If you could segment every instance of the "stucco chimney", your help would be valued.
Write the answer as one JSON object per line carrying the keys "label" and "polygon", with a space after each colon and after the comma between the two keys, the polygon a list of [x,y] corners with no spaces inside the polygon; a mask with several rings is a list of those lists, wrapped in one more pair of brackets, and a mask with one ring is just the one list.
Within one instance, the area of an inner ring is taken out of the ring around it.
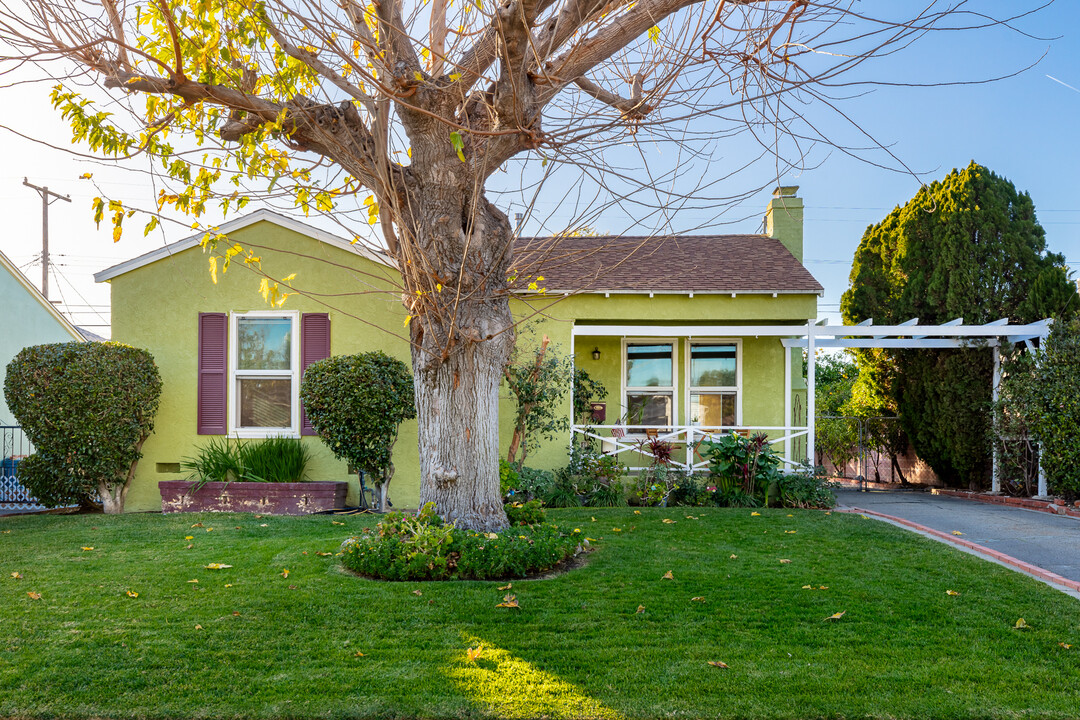
{"label": "stucco chimney", "polygon": [[765,219],[766,231],[769,236],[779,240],[792,254],[798,261],[803,262],[803,222],[804,208],[802,199],[797,196],[798,186],[779,186],[773,190],[773,198],[768,204]]}

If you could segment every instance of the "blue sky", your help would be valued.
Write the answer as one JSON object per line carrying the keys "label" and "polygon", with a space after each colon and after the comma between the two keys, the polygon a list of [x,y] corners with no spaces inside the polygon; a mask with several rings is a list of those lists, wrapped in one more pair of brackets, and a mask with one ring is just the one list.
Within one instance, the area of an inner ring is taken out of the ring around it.
{"label": "blue sky", "polygon": [[[1031,193],[1052,250],[1063,253],[1077,272],[1080,267],[1080,3],[1061,0],[1019,24],[1033,38],[1001,30],[972,33],[936,34],[895,57],[880,61],[865,70],[867,75],[899,82],[938,83],[989,78],[1036,65],[1017,76],[989,84],[879,88],[866,95],[844,101],[841,106],[864,129],[928,182],[974,159]],[[7,227],[0,235],[0,249],[38,281],[41,267],[30,264],[40,249],[40,198],[22,183],[23,178],[71,196],[73,203],[55,203],[51,209],[51,247],[59,274],[51,282],[53,299],[62,299],[77,321],[100,333],[106,330],[108,289],[93,283],[92,273],[161,244],[133,228],[115,245],[107,229],[95,230],[89,206],[96,190],[78,176],[91,171],[108,192],[125,197],[142,197],[146,206],[153,194],[140,176],[123,174],[26,141],[0,129],[0,145],[5,161],[0,173],[0,211]],[[917,192],[919,180],[911,175],[877,168],[834,151],[819,150],[814,156],[815,168],[778,178],[785,184],[797,184],[806,204],[805,255],[807,266],[826,288],[819,315],[839,323],[838,302],[846,286],[852,257],[864,229]],[[46,101],[47,87],[42,85],[3,88],[0,123],[66,148],[69,135]],[[699,232],[756,232],[770,194],[766,189],[730,212],[717,224],[704,227],[691,215],[671,221],[675,231],[692,227]],[[570,219],[555,202],[541,199],[551,205],[541,226],[539,216],[524,228],[526,233],[542,232]],[[850,140],[857,132],[828,113],[812,114],[816,122],[825,117],[825,131]],[[628,218],[613,209],[595,220],[596,228],[616,232],[626,228]],[[1016,4],[1011,2],[981,2],[974,5],[1001,14]],[[754,174],[752,182],[769,183],[769,167]],[[178,227],[169,238],[178,239],[186,234]]]}

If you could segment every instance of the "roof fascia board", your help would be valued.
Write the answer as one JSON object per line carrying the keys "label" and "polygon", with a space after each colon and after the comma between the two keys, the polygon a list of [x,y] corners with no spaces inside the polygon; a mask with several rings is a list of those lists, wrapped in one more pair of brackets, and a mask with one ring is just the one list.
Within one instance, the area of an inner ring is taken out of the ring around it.
{"label": "roof fascia board", "polygon": [[[216,228],[217,232],[227,235],[260,222],[265,221],[334,246],[351,253],[357,254],[381,265],[387,265],[386,261],[367,249],[353,244],[348,241],[294,219],[263,209],[259,209],[242,217],[223,223]],[[95,282],[104,282],[131,271],[199,245],[207,231],[203,231],[161,247],[103,270],[94,275]]]}
{"label": "roof fascia board", "polygon": [[86,340],[78,330],[41,292],[10,260],[4,253],[0,251],[0,263],[24,288],[35,300],[47,310],[52,317],[58,321],[61,325],[76,341],[85,342]]}

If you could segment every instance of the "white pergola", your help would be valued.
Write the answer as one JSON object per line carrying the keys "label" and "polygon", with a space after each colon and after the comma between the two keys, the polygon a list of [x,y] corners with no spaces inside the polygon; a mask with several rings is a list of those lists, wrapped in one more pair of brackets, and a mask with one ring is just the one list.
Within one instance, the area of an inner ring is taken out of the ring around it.
{"label": "white pergola", "polygon": [[[785,431],[773,443],[784,442],[784,459],[791,464],[791,440],[802,435],[807,436],[807,457],[814,458],[815,406],[815,353],[822,348],[950,349],[980,347],[991,348],[993,353],[992,398],[997,401],[1000,378],[1000,348],[1003,342],[1011,344],[1024,342],[1031,349],[1035,340],[1043,341],[1049,335],[1052,319],[1026,324],[1012,324],[1007,318],[980,325],[965,325],[962,318],[936,325],[920,325],[916,318],[897,325],[874,325],[871,319],[857,325],[829,326],[825,320],[801,325],[574,325],[571,337],[653,337],[720,338],[777,337],[785,348],[801,348],[807,350],[807,425],[803,427],[792,426],[791,352],[785,353],[785,425],[772,428],[754,426],[745,429]],[[676,439],[685,434],[688,443],[693,441],[695,433],[705,435],[699,428],[675,426],[671,428],[657,428],[665,432],[660,439]],[[1047,491],[1044,473],[1039,469],[1038,496],[1046,496]],[[997,469],[998,457],[994,451],[993,491],[1000,491]],[[574,426],[574,431],[600,438],[587,426]],[[618,453],[633,449],[630,444],[615,442]],[[687,467],[693,467],[688,458]]]}

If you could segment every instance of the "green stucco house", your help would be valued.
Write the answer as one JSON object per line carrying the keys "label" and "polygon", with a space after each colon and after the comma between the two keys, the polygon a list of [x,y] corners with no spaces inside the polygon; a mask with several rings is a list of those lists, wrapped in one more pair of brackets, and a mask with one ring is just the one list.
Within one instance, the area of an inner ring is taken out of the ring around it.
{"label": "green stucco house", "polygon": [[[528,465],[552,470],[564,464],[572,433],[595,434],[630,467],[648,464],[634,449],[643,438],[660,437],[674,441],[679,462],[694,464],[693,443],[705,433],[729,428],[768,432],[789,459],[801,460],[799,430],[805,428],[805,394],[800,350],[785,350],[775,328],[791,326],[791,336],[800,336],[815,318],[822,287],[802,265],[802,202],[791,188],[777,188],[765,214],[767,234],[651,237],[522,238],[517,243],[515,267],[519,277],[543,277],[538,290],[522,290],[511,300],[516,317],[529,318],[535,339],[548,335],[553,353],[573,353],[575,364],[603,383],[609,394],[599,400],[593,420],[530,452]],[[220,226],[230,241],[258,254],[260,265],[235,262],[211,283],[201,233],[97,273],[96,280],[112,284],[112,339],[147,349],[154,355],[164,381],[155,434],[148,440],[126,504],[129,511],[159,509],[158,480],[179,479],[179,462],[213,435],[256,437],[284,434],[306,437],[315,454],[310,478],[351,481],[350,504],[357,501],[357,480],[311,434],[297,395],[304,366],[327,355],[379,350],[409,362],[397,272],[380,258],[344,240],[264,209]],[[391,497],[396,507],[415,507],[420,493],[415,420],[404,423],[395,450]],[[262,280],[295,274],[292,294],[279,309],[270,307],[259,291]],[[504,448],[510,441],[512,412],[508,396],[500,413]],[[756,337],[753,329],[768,325],[773,334]],[[572,414],[569,393],[564,412]]]}

